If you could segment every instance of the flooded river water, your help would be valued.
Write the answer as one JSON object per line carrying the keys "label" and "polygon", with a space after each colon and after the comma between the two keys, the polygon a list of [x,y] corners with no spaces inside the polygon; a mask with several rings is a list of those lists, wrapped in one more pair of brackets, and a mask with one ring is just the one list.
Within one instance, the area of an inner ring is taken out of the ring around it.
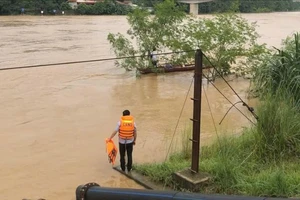
{"label": "flooded river water", "polygon": [[[104,140],[112,133],[124,109],[129,109],[136,118],[138,129],[138,139],[134,151],[134,163],[160,161],[164,159],[194,72],[177,73],[162,75],[148,75],[138,79],[134,73],[115,67],[112,61],[81,64],[5,71],[0,71],[0,193],[2,199],[42,198],[49,199],[74,199],[76,186],[89,182],[96,182],[106,187],[143,188],[113,170],[107,159]],[[0,68],[71,61],[105,58],[114,56],[106,39],[108,33],[125,33],[129,27],[124,16],[5,16],[0,18]],[[300,24],[300,13],[272,13],[270,14],[249,14],[244,16],[251,21],[257,21],[260,26],[257,30],[261,35],[260,41],[278,47],[282,39],[294,31]],[[205,86],[214,118],[217,124],[231,105],[210,85]],[[248,126],[250,122],[233,108],[221,126],[217,125],[220,132],[236,133],[244,126]],[[206,144],[216,136],[207,102],[203,97],[203,111],[201,145]],[[190,123],[192,115],[192,100],[187,100],[176,134],[177,137],[183,128]],[[246,93],[249,87],[249,81],[238,79],[230,82],[239,95],[247,102]],[[239,100],[222,80],[217,80],[216,85],[231,101],[235,102]],[[242,110],[250,116],[246,109],[239,105]],[[193,87],[188,96],[193,95]]]}

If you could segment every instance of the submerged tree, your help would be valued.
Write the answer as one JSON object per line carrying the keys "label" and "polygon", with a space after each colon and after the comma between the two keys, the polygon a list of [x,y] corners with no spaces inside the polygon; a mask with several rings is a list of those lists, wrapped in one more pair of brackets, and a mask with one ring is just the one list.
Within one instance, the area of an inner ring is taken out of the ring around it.
{"label": "submerged tree", "polygon": [[139,58],[127,58],[116,62],[117,66],[121,66],[127,70],[131,70],[137,68],[146,68],[150,65],[149,58],[148,54],[155,48],[159,50],[163,50],[167,46],[169,41],[174,35],[174,33],[179,31],[180,25],[186,17],[182,7],[176,6],[175,2],[171,0],[167,0],[163,3],[157,4],[155,7],[155,14],[153,17],[147,10],[138,8],[128,15],[128,21],[131,28],[127,32],[129,38],[119,33],[115,34],[110,33],[108,36],[109,43],[110,42],[115,53],[118,57],[122,57],[138,55],[143,55]]}
{"label": "submerged tree", "polygon": [[171,51],[186,51],[186,53],[176,54],[172,54],[172,56],[160,56],[164,61],[173,64],[187,64],[194,61],[194,54],[191,50],[201,49],[208,58],[210,62],[206,60],[206,64],[213,65],[217,67],[222,74],[229,74],[232,66],[235,65],[235,71],[246,71],[243,67],[247,61],[247,66],[250,70],[255,62],[260,61],[260,57],[266,53],[265,45],[260,45],[256,42],[258,35],[255,30],[256,24],[250,24],[240,16],[233,13],[216,15],[214,18],[199,18],[188,15],[184,12],[185,8],[175,3],[174,0],[167,0],[163,2],[155,5],[155,12],[153,16],[147,11],[139,8],[135,9],[132,13],[128,15],[128,21],[131,28],[127,32],[127,37],[119,33],[115,34],[109,33],[108,38],[117,57],[126,57],[139,55],[143,55],[138,58],[127,58],[116,62],[117,66],[120,66],[128,70],[152,67],[147,54],[155,48],[160,52]]}
{"label": "submerged tree", "polygon": [[259,36],[255,30],[256,24],[254,23],[250,24],[244,19],[238,15],[233,13],[227,13],[225,14],[218,14],[212,18],[194,19],[190,18],[188,23],[182,26],[180,35],[177,38],[177,44],[171,45],[173,50],[186,49],[184,50],[193,49],[200,49],[205,53],[208,60],[204,60],[206,64],[215,66],[223,76],[232,72],[242,75],[246,73],[250,73],[253,66],[255,66],[268,52],[266,47],[257,43],[257,39]]}

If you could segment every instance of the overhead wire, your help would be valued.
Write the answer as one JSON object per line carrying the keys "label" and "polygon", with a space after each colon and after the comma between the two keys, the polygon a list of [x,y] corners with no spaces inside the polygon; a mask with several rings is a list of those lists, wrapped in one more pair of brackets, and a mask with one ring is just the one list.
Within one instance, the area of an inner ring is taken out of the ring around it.
{"label": "overhead wire", "polygon": [[[125,59],[132,58],[136,58],[145,57],[145,55],[138,55],[134,56],[131,56],[117,57],[98,59],[88,60],[74,61],[57,63],[41,64],[35,65],[31,65],[16,67],[14,67],[0,68],[0,71],[14,70],[32,68],[47,67],[51,66],[64,65],[79,64],[84,63],[99,62],[108,61]],[[182,53],[193,52],[196,50],[186,50],[184,51],[178,51],[172,52],[158,53],[154,55],[165,55],[177,53]]]}

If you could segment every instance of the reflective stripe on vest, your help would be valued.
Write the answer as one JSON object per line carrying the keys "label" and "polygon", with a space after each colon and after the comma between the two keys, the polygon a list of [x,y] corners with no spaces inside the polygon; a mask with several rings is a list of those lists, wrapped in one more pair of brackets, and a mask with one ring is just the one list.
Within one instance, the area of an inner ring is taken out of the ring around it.
{"label": "reflective stripe on vest", "polygon": [[132,116],[122,116],[121,118],[119,132],[119,137],[123,139],[133,139],[134,137],[134,120]]}

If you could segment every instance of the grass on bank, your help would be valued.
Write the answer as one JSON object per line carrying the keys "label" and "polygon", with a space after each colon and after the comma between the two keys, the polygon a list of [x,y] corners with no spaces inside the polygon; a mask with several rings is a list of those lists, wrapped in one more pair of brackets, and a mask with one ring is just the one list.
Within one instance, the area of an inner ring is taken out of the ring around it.
{"label": "grass on bank", "polygon": [[[211,174],[213,178],[208,185],[202,189],[201,193],[210,193],[231,194],[261,196],[284,197],[300,197],[300,113],[296,105],[287,96],[288,94],[278,91],[277,94],[266,96],[257,111],[260,118],[256,126],[245,130],[241,136],[227,136],[221,137],[211,145],[201,148],[200,165],[200,170]],[[174,188],[176,184],[173,181],[171,177],[172,173],[190,166],[191,151],[189,138],[191,134],[190,130],[183,133],[182,151],[173,153],[167,161],[163,163],[145,164],[135,166],[135,169],[140,173],[150,177],[153,181],[162,183]]]}

